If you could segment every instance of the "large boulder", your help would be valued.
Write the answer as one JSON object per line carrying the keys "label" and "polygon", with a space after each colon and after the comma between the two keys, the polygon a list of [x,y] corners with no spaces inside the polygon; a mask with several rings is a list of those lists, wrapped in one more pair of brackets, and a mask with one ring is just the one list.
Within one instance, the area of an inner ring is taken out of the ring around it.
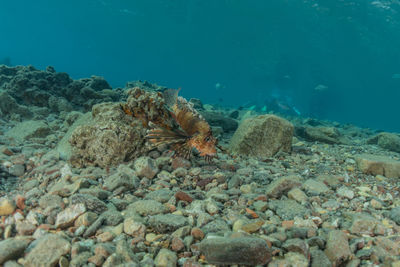
{"label": "large boulder", "polygon": [[371,138],[367,141],[367,143],[372,144],[376,144],[381,147],[387,150],[400,153],[400,136],[396,134],[392,133],[382,132]]}
{"label": "large boulder", "polygon": [[318,142],[330,144],[349,144],[351,143],[349,139],[342,135],[340,131],[335,127],[317,126],[318,127],[306,126],[298,126],[295,130],[296,136],[306,139],[307,141],[314,142]]}
{"label": "large boulder", "polygon": [[78,126],[72,133],[69,141],[72,147],[71,163],[75,166],[95,166],[106,167],[134,159],[143,153],[145,149],[145,138],[146,130],[141,121],[137,120],[132,117],[125,114],[121,108],[119,103],[103,103],[93,106],[91,115],[88,119],[87,124]]}
{"label": "large boulder", "polygon": [[292,140],[294,128],[290,122],[284,119],[274,115],[262,115],[251,118],[245,120],[241,123],[231,139],[230,146],[232,153],[252,156],[269,157],[274,155],[279,151],[290,152],[291,150]]}
{"label": "large boulder", "polygon": [[8,131],[6,132],[6,136],[10,136],[16,140],[23,142],[23,141],[28,140],[32,138],[43,138],[50,134],[51,130],[46,121],[42,120],[28,120],[20,123]]}
{"label": "large boulder", "polygon": [[361,171],[366,174],[377,175],[382,175],[389,178],[400,178],[400,161],[389,158],[390,157],[368,154],[360,154],[355,157],[357,165],[360,170]]}

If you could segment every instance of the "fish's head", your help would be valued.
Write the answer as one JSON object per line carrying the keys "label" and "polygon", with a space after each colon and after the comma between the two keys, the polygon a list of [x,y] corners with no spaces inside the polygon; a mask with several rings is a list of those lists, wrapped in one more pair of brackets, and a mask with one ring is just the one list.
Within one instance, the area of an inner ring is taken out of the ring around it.
{"label": "fish's head", "polygon": [[197,135],[193,138],[190,141],[190,145],[196,149],[200,154],[200,156],[205,157],[209,159],[216,157],[217,157],[217,153],[216,146],[218,142],[218,140],[213,136],[211,132],[208,133],[202,136],[201,134]]}

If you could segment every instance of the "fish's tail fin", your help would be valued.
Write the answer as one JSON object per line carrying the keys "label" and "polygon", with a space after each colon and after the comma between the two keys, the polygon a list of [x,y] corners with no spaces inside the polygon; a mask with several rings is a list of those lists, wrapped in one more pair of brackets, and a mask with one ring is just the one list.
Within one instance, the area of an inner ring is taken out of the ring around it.
{"label": "fish's tail fin", "polygon": [[173,130],[162,127],[150,122],[149,125],[152,128],[147,132],[146,139],[147,139],[156,146],[167,144],[167,145],[172,144],[184,142],[188,141],[187,140],[188,136],[183,133],[182,131],[178,130]]}

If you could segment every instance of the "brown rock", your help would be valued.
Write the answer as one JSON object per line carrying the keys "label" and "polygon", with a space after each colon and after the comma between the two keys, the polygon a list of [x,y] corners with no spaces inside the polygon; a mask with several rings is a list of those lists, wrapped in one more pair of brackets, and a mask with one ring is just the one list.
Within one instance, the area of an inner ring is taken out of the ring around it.
{"label": "brown rock", "polygon": [[349,260],[351,256],[351,253],[348,241],[348,239],[345,233],[339,230],[333,230],[328,233],[326,246],[325,253],[333,264],[334,267],[337,266],[341,266]]}
{"label": "brown rock", "polygon": [[292,140],[294,128],[290,122],[274,115],[262,115],[250,118],[243,121],[232,137],[230,144],[231,151],[235,154],[239,154],[264,157],[270,157],[274,155],[279,151],[287,152],[291,151]]}
{"label": "brown rock", "polygon": [[364,173],[367,174],[378,175],[382,175],[389,178],[400,178],[400,161],[394,160],[388,157],[369,154],[362,154],[356,156],[356,160],[358,168]]}
{"label": "brown rock", "polygon": [[186,193],[182,191],[179,191],[175,193],[175,197],[177,201],[181,200],[191,203],[193,200],[193,198]]}

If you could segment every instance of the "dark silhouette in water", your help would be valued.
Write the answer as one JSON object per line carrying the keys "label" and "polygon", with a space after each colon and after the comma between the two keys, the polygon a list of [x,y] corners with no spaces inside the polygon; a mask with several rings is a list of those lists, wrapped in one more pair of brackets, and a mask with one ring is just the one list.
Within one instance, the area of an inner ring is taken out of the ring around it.
{"label": "dark silhouette in water", "polygon": [[5,57],[0,60],[0,65],[12,66],[11,65],[11,58],[9,57]]}

